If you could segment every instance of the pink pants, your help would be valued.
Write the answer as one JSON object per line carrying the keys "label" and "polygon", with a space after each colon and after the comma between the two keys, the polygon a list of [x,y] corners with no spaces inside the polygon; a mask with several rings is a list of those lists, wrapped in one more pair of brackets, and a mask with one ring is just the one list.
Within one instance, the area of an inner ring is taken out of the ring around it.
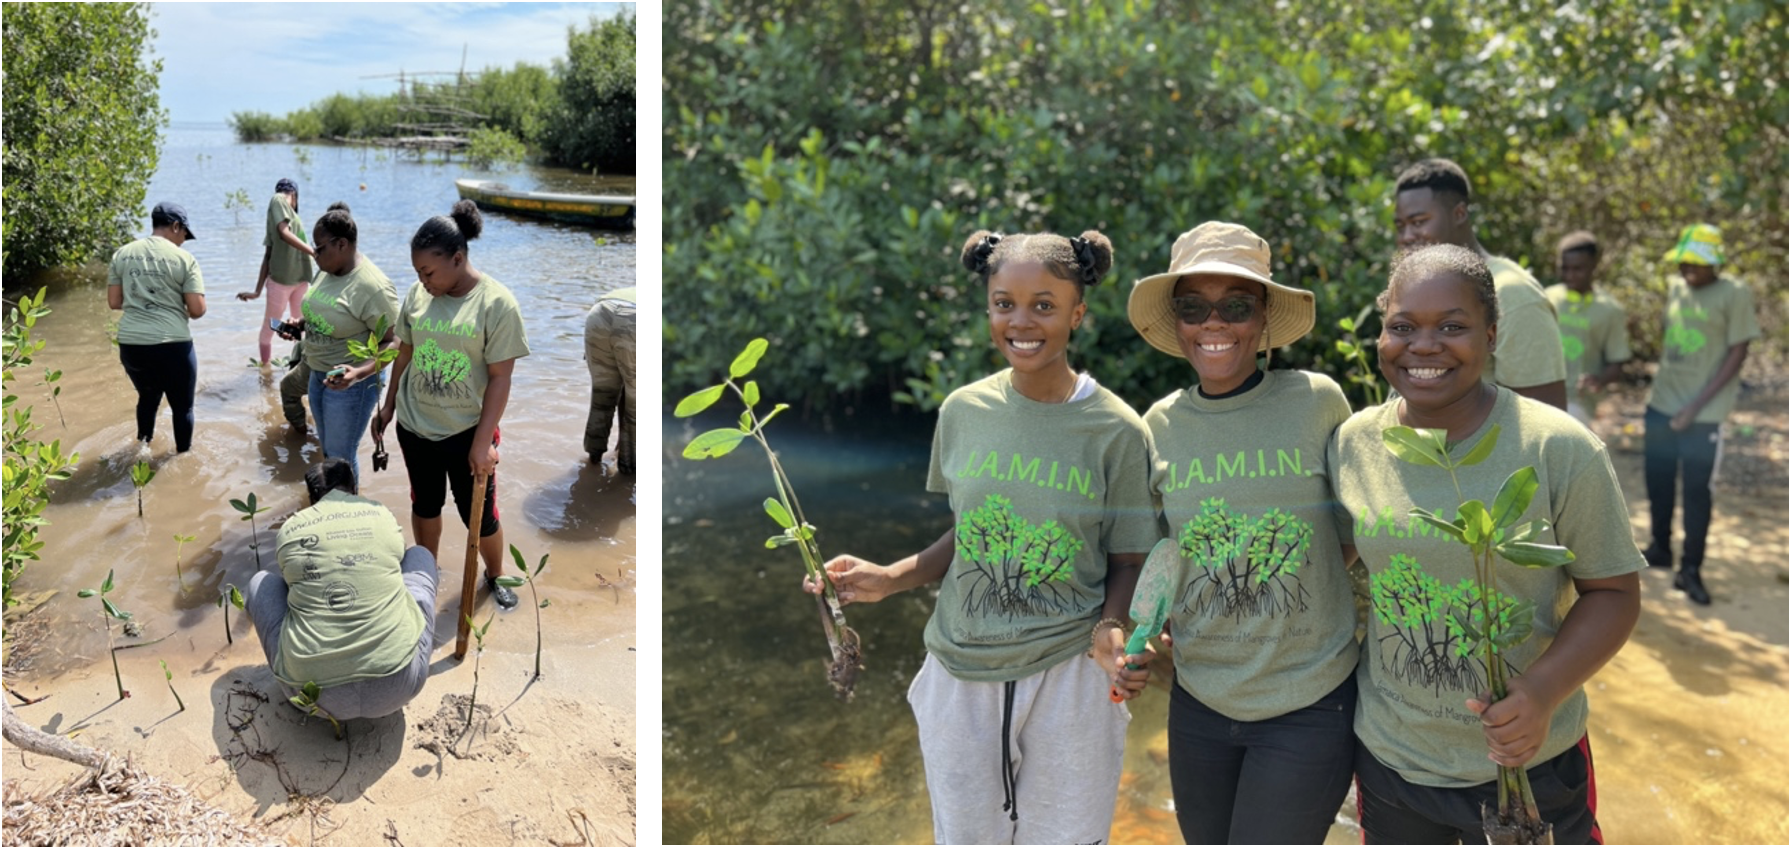
{"label": "pink pants", "polygon": [[303,317],[302,303],[308,290],[309,281],[291,285],[280,284],[270,277],[264,282],[265,294],[265,312],[258,339],[260,362],[264,364],[269,363],[274,332],[268,323],[271,319],[296,320]]}

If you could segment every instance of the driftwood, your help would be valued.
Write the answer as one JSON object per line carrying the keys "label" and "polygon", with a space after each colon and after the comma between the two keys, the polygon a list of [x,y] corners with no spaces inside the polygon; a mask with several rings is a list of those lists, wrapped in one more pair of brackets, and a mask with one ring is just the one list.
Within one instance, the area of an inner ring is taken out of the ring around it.
{"label": "driftwood", "polygon": [[3,724],[0,728],[5,740],[22,749],[37,754],[55,758],[93,769],[102,769],[111,758],[109,754],[75,743],[67,738],[47,733],[24,722],[16,713],[10,704],[4,704]]}

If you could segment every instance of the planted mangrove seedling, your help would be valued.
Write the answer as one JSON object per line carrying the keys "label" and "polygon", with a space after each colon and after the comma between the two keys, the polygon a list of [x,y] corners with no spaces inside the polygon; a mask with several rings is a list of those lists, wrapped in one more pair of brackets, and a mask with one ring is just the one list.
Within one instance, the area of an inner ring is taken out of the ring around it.
{"label": "planted mangrove seedling", "polygon": [[114,571],[109,571],[107,577],[99,589],[82,589],[77,592],[79,598],[99,597],[105,619],[105,637],[111,657],[120,701],[129,697],[130,693],[123,688],[116,657],[116,648],[112,643],[110,628],[110,619],[116,618],[123,622],[131,618],[131,613],[119,609],[106,597],[114,588]]}
{"label": "planted mangrove seedling", "polygon": [[261,569],[258,547],[258,529],[254,526],[253,518],[260,513],[268,510],[267,507],[257,505],[257,496],[251,491],[245,500],[230,499],[232,507],[243,513],[241,518],[250,523],[252,535],[252,550],[256,559],[257,571]]}
{"label": "planted mangrove seedling", "polygon": [[468,704],[466,733],[469,735],[476,705],[476,694],[478,686],[479,663],[483,650],[483,638],[491,625],[495,616],[494,612],[483,626],[475,626],[470,616],[463,616],[476,643],[474,673],[473,671],[474,682],[472,692]]}
{"label": "planted mangrove seedling", "polygon": [[183,701],[175,690],[172,683],[173,677],[165,660],[159,661],[171,693],[173,694],[176,699],[179,708],[178,712],[184,712],[185,709]]}
{"label": "planted mangrove seedling", "polygon": [[139,516],[141,518],[143,514],[142,492],[148,483],[153,480],[155,473],[146,460],[138,460],[132,467],[130,471],[131,478],[136,490]]}
{"label": "planted mangrove seedling", "polygon": [[233,584],[225,584],[220,590],[217,606],[224,610],[224,623],[226,628],[227,644],[234,644],[229,624],[228,607],[233,606],[239,610],[246,610],[246,603],[242,594]]}
{"label": "planted mangrove seedling", "polygon": [[344,739],[345,734],[342,724],[317,704],[321,690],[314,682],[307,681],[301,690],[300,694],[289,698],[291,704],[306,713],[306,717],[320,717],[329,721],[334,728],[336,740]]}
{"label": "planted mangrove seedling", "polygon": [[[1539,486],[1534,468],[1526,466],[1512,473],[1500,487],[1489,509],[1482,501],[1464,499],[1455,470],[1483,462],[1495,448],[1500,430],[1496,424],[1457,462],[1448,451],[1446,430],[1395,426],[1383,430],[1382,440],[1392,453],[1405,462],[1448,470],[1460,503],[1452,522],[1418,507],[1409,514],[1464,546],[1474,562],[1475,582],[1451,590],[1443,604],[1448,637],[1458,658],[1483,658],[1493,704],[1506,698],[1509,673],[1502,653],[1529,639],[1533,630],[1534,605],[1498,592],[1496,557],[1524,568],[1553,568],[1573,562],[1575,555],[1563,546],[1538,543],[1536,539],[1552,527],[1546,520],[1518,524]],[[1491,844],[1552,844],[1551,824],[1542,822],[1525,769],[1498,765],[1497,810],[1482,804],[1483,827]]]}
{"label": "planted mangrove seedling", "polygon": [[195,536],[187,535],[175,534],[174,538],[177,543],[176,563],[177,575],[182,591],[186,591],[188,588],[184,581],[184,576],[181,564],[181,551],[184,544],[195,540]]}
{"label": "planted mangrove seedling", "polygon": [[858,635],[848,625],[834,587],[824,569],[813,526],[806,522],[792,485],[764,435],[764,427],[789,405],[778,403],[761,419],[755,409],[761,398],[756,381],[736,384],[755,368],[769,346],[763,337],[752,340],[729,367],[729,377],[724,382],[689,395],[677,405],[675,415],[687,418],[703,411],[720,399],[726,390],[732,390],[745,406],[737,426],[712,430],[695,437],[682,452],[686,459],[720,458],[733,450],[749,436],[762,446],[771,467],[778,496],[764,500],[764,510],[783,532],[766,540],[767,549],[793,544],[802,560],[807,576],[822,588],[823,594],[816,598],[824,631],[832,655],[827,677],[838,698],[850,700],[863,665],[863,653]]}
{"label": "planted mangrove seedling", "polygon": [[[544,571],[550,554],[543,554],[534,570],[530,571],[518,548],[512,544],[508,547],[518,570],[525,578],[536,604],[535,608],[537,637],[533,674],[530,681],[541,679],[541,658],[542,636],[540,618],[540,610],[550,605],[551,599],[544,600],[539,598],[534,581]],[[507,575],[496,579],[499,584],[511,587],[521,585],[525,580]]]}

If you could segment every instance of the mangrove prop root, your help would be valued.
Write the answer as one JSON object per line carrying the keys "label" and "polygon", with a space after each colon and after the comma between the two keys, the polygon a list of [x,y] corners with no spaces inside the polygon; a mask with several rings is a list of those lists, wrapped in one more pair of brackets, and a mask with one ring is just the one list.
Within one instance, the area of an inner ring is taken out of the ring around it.
{"label": "mangrove prop root", "polygon": [[840,700],[849,701],[853,696],[858,675],[863,668],[863,655],[859,635],[844,623],[843,615],[828,605],[823,596],[816,596],[820,615],[831,653],[831,659],[828,670],[828,680]]}
{"label": "mangrove prop root", "polygon": [[1489,844],[1500,845],[1553,845],[1552,825],[1538,820],[1531,821],[1520,808],[1507,815],[1500,814],[1490,804],[1482,805],[1482,824]]}

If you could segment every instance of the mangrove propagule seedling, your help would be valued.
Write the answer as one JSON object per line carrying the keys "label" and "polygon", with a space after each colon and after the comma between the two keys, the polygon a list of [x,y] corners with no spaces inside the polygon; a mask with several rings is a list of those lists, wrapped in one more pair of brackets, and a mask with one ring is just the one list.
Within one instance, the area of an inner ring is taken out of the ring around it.
{"label": "mangrove propagule seedling", "polygon": [[345,340],[346,347],[351,357],[362,361],[376,360],[381,367],[398,358],[398,350],[394,348],[381,350],[380,343],[385,334],[387,326],[386,318],[382,315],[377,321],[376,326],[364,344],[357,340]]}
{"label": "mangrove propagule seedling", "polygon": [[195,536],[189,535],[174,534],[174,539],[177,543],[176,561],[177,575],[182,591],[186,591],[188,587],[184,580],[184,576],[181,564],[181,554],[184,543],[195,541]]}
{"label": "mangrove propagule seedling", "polygon": [[764,434],[764,427],[789,405],[778,402],[763,418],[755,410],[761,395],[755,380],[739,384],[757,365],[768,348],[768,340],[756,338],[729,365],[729,376],[723,383],[698,391],[682,399],[674,411],[677,417],[690,417],[708,409],[730,389],[745,405],[737,426],[711,430],[695,437],[683,450],[683,457],[693,459],[718,458],[729,453],[747,438],[753,438],[763,448],[772,470],[778,496],[764,500],[764,511],[784,532],[765,541],[768,549],[793,544],[802,560],[806,574],[823,592],[816,600],[832,659],[827,675],[837,697],[849,701],[864,662],[859,636],[848,626],[835,589],[826,571],[815,538],[816,529],[806,520],[791,484]]}
{"label": "mangrove propagule seedling", "polygon": [[523,578],[514,577],[507,575],[497,578],[498,584],[513,588],[526,582],[535,602],[535,608],[537,635],[532,682],[541,678],[541,661],[542,635],[540,619],[540,611],[550,605],[551,599],[540,599],[534,583],[535,578],[544,572],[550,554],[543,554],[533,572],[529,570],[525,560],[517,547],[513,544],[508,546],[511,556]]}
{"label": "mangrove propagule seedling", "polygon": [[252,540],[251,548],[255,556],[257,571],[261,570],[261,564],[258,547],[258,529],[254,526],[253,518],[261,512],[268,511],[268,507],[257,505],[257,495],[250,491],[245,500],[230,499],[232,507],[243,513],[242,519],[251,524]]}
{"label": "mangrove propagule seedling", "polygon": [[307,718],[315,716],[328,720],[334,728],[335,739],[340,740],[344,738],[345,732],[340,721],[335,719],[331,714],[321,708],[318,702],[322,690],[312,681],[307,681],[302,688],[299,695],[292,696],[288,700],[292,705],[305,712]]}
{"label": "mangrove propagule seedling", "polygon": [[483,626],[476,626],[469,615],[463,616],[475,640],[476,648],[474,656],[475,662],[473,674],[474,681],[472,691],[469,698],[466,722],[466,734],[470,734],[471,727],[476,707],[476,695],[479,678],[479,662],[482,657],[483,649],[483,639],[496,616],[494,612],[487,620]]}
{"label": "mangrove propagule seedling", "polygon": [[77,592],[77,597],[84,598],[99,596],[105,621],[105,636],[114,669],[115,678],[120,700],[130,697],[129,691],[124,690],[116,658],[116,648],[113,644],[110,629],[110,622],[113,617],[123,622],[131,618],[131,613],[118,609],[105,595],[110,593],[114,588],[114,570],[109,570],[107,577],[99,589],[82,589]]}
{"label": "mangrove propagule seedling", "polygon": [[173,679],[170,669],[164,660],[159,660],[162,669],[170,691],[176,699],[179,708],[178,712],[184,712],[185,709],[183,700],[179,696],[172,683]]}
{"label": "mangrove propagule seedling", "polygon": [[239,610],[246,610],[246,602],[241,592],[232,584],[226,584],[220,589],[217,606],[224,610],[224,623],[226,630],[227,644],[234,644],[229,623],[228,608],[232,606]]}
{"label": "mangrove propagule seedling", "polygon": [[131,466],[130,473],[131,479],[136,490],[139,517],[143,517],[142,491],[155,475],[154,471],[146,460],[139,460]]}
{"label": "mangrove propagule seedling", "polygon": [[[1511,473],[1499,489],[1490,508],[1479,500],[1465,500],[1455,471],[1484,461],[1494,450],[1501,429],[1495,424],[1458,462],[1449,453],[1446,430],[1397,426],[1384,429],[1381,439],[1391,452],[1404,462],[1447,469],[1460,503],[1452,522],[1418,507],[1409,513],[1467,548],[1475,568],[1475,586],[1447,601],[1446,626],[1458,657],[1482,656],[1492,703],[1505,699],[1509,674],[1502,653],[1527,640],[1533,631],[1534,604],[1498,593],[1496,557],[1525,568],[1553,568],[1573,562],[1574,554],[1566,547],[1536,542],[1552,526],[1544,519],[1518,525],[1539,486],[1534,467],[1526,466]],[[1525,768],[1498,765],[1496,812],[1482,805],[1483,825],[1490,843],[1552,844],[1551,825],[1542,822]]]}

